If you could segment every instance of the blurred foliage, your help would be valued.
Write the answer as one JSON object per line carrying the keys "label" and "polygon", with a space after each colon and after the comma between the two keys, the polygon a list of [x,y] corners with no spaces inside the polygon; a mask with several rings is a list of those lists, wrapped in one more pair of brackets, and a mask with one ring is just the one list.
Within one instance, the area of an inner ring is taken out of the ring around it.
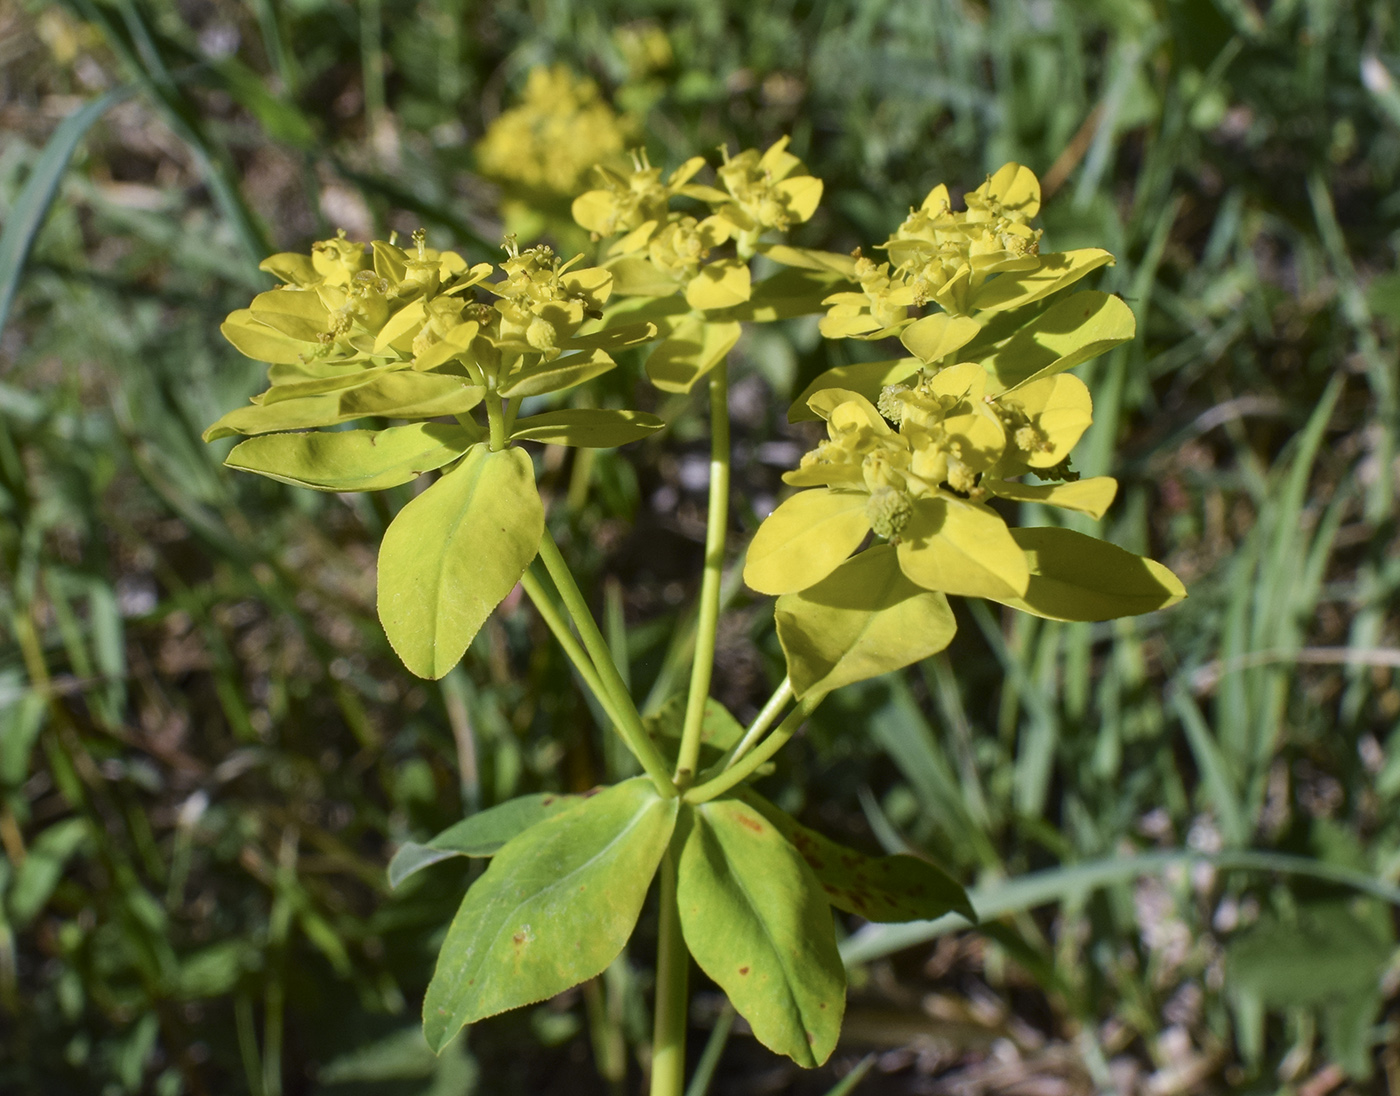
{"label": "blurred foliage", "polygon": [[[1400,346],[1400,29],[1387,2],[1203,0],[776,0],[770,3],[526,0],[295,0],[3,0],[0,14],[0,212],[7,229],[58,121],[109,88],[135,86],[86,136],[37,240],[0,342],[0,553],[6,641],[0,649],[0,1091],[23,1093],[468,1093],[607,1090],[639,1076],[644,954],[576,994],[478,1026],[442,1060],[428,1056],[415,1016],[432,957],[470,869],[441,865],[389,895],[383,869],[394,847],[522,790],[582,790],[616,769],[540,622],[522,607],[499,615],[440,685],[411,680],[389,653],[372,613],[373,547],[410,487],[373,499],[324,497],[222,472],[197,430],[255,390],[262,371],[216,337],[220,319],[264,284],[255,261],[344,227],[358,237],[425,227],[434,243],[493,258],[517,179],[490,182],[477,143],[526,96],[536,65],[572,72],[639,125],[653,163],[670,167],[714,145],[764,147],[780,134],[826,184],[826,202],[795,242],[839,250],[887,235],[936,180],[969,181],[1014,158],[1045,180],[1047,250],[1102,243],[1121,258],[1098,284],[1133,305],[1141,334],[1085,370],[1098,406],[1079,467],[1123,479],[1104,534],[1170,564],[1193,595],[1172,613],[1102,625],[1061,625],[969,607],[949,654],[831,701],[764,790],[844,840],[924,849],[987,895],[1016,877],[1148,849],[1273,850],[1391,882],[1400,874],[1400,555],[1396,549],[1397,350]],[[1060,900],[868,964],[856,979],[837,1071],[876,1048],[879,1091],[1345,1091],[1400,1091],[1394,916],[1382,902],[1312,875],[1216,870],[1205,864],[1098,889],[1065,884]],[[655,442],[576,460],[551,449],[543,484],[638,692],[664,702],[685,656],[687,582],[699,555],[705,459],[692,400],[641,392],[674,427]],[[855,350],[798,321],[757,332],[735,351],[736,527],[752,531],[811,435],[781,422],[790,396]],[[740,717],[750,714],[782,670],[768,606],[736,592],[723,622],[717,693]],[[736,1037],[719,1065],[714,1091],[824,1092],[835,1073],[799,1078]]]}

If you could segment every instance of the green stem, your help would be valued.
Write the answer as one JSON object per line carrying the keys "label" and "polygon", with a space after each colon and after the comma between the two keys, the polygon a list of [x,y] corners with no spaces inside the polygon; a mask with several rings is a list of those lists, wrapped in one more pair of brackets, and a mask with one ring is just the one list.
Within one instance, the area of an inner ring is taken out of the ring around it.
{"label": "green stem", "polygon": [[666,798],[675,796],[677,791],[664,762],[645,732],[635,705],[612,659],[610,651],[550,531],[546,527],[540,546],[540,558],[560,592],[566,608],[598,673],[600,684],[613,703],[619,733],[655,784],[659,793]]}
{"label": "green stem", "polygon": [[682,936],[677,897],[676,863],[669,850],[663,858],[660,868],[660,915],[650,1092],[650,1096],[682,1096],[685,1086],[685,1045],[688,1005],[688,977],[689,955]]}
{"label": "green stem", "polygon": [[528,567],[520,579],[524,592],[529,597],[552,634],[574,666],[584,684],[598,701],[613,724],[620,727],[621,723],[610,695],[604,688],[595,668],[584,649],[569,629],[568,624],[559,611],[544,585]]}
{"label": "green stem", "polygon": [[739,784],[770,759],[795,733],[821,701],[825,694],[814,696],[810,694],[798,704],[769,736],[741,760],[715,777],[687,791],[684,795],[685,802],[698,804],[710,801]]}
{"label": "green stem", "polygon": [[748,752],[767,730],[793,696],[793,692],[790,679],[786,676],[747,729],[741,739],[733,748],[723,762],[721,770],[730,768]]}
{"label": "green stem", "polygon": [[498,452],[506,448],[507,443],[503,409],[500,401],[494,392],[488,392],[483,402],[486,407],[490,432],[489,439],[489,447],[492,452]]}
{"label": "green stem", "polygon": [[705,550],[696,639],[690,684],[674,782],[682,789],[693,780],[697,767],[704,712],[712,678],[728,517],[730,462],[727,361],[722,359],[712,372],[710,379],[710,403],[712,446]]}

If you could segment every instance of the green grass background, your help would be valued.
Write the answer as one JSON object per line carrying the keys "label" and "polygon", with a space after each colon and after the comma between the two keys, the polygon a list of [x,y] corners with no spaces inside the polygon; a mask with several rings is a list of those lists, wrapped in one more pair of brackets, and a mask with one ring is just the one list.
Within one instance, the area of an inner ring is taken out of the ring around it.
{"label": "green grass background", "polygon": [[[1102,534],[1172,565],[1192,596],[1170,612],[1102,625],[1059,625],[960,604],[960,637],[943,657],[831,699],[764,788],[831,836],[869,847],[914,845],[972,885],[987,921],[976,935],[946,924],[854,936],[850,1021],[832,1066],[807,1076],[733,1035],[711,1091],[820,1093],[871,1051],[865,1092],[1400,1092],[1394,910],[1400,867],[1400,570],[1396,506],[1400,307],[1400,30],[1393,4],[1337,0],[772,0],[418,0],[3,0],[0,17],[0,532],[0,1092],[429,1095],[637,1090],[651,927],[602,981],[557,1001],[480,1025],[438,1061],[417,1036],[415,1014],[442,933],[472,869],[444,864],[391,894],[382,871],[394,846],[523,790],[590,787],[621,765],[528,609],[507,605],[442,684],[412,680],[390,654],[373,614],[373,553],[405,491],[329,498],[226,472],[198,431],[261,386],[261,372],[217,336],[218,322],[264,284],[259,258],[345,228],[378,234],[426,226],[433,243],[489,259],[500,237],[497,188],[473,173],[472,145],[539,63],[566,63],[639,115],[654,163],[791,136],[827,193],[802,242],[844,250],[879,243],[936,181],[966,189],[1012,158],[1047,181],[1046,246],[1106,245],[1119,259],[1098,285],[1122,294],[1138,316],[1138,339],[1084,368],[1097,418],[1076,465],[1123,480]],[[664,700],[682,663],[703,503],[686,472],[703,456],[703,408],[675,401],[666,437],[584,465],[546,461],[542,479],[567,544],[639,694]],[[787,397],[857,351],[793,322],[748,338],[736,358],[736,532],[778,487]],[[742,717],[782,674],[768,605],[735,591],[722,632],[717,691]],[[672,57],[649,73],[629,65],[618,28],[659,28]],[[729,1029],[718,999],[698,985],[694,1043]],[[78,123],[59,121],[114,91]]]}

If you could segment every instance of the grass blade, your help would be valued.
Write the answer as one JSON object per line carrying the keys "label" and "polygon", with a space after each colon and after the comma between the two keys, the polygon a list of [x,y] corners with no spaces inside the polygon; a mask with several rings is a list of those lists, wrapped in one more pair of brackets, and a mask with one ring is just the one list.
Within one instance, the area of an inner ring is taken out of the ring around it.
{"label": "grass blade", "polygon": [[136,90],[130,86],[121,86],[87,103],[61,122],[45,147],[23,188],[0,235],[0,335],[4,330],[9,312],[33,243],[44,221],[76,147],[93,124],[112,106],[130,96]]}

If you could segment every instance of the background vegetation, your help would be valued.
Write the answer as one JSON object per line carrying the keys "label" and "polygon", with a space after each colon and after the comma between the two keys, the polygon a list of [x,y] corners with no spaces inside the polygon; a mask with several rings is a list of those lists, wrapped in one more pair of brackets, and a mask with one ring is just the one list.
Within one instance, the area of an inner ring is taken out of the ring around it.
{"label": "background vegetation", "polygon": [[[435,1062],[417,1032],[418,1000],[470,869],[443,864],[390,893],[383,869],[395,846],[522,790],[588,788],[615,766],[538,619],[509,602],[442,684],[411,679],[390,653],[373,614],[373,554],[388,517],[411,495],[319,496],[224,471],[199,429],[261,387],[261,372],[217,336],[217,323],[265,283],[256,259],[344,228],[357,236],[427,227],[431,242],[487,258],[500,241],[500,188],[481,176],[472,148],[540,64],[567,64],[626,112],[656,164],[789,134],[827,193],[802,242],[841,249],[882,240],[935,181],[971,187],[1008,158],[1028,163],[1045,180],[1047,248],[1106,245],[1120,257],[1099,286],[1122,293],[1139,316],[1139,339],[1082,370],[1097,399],[1083,470],[1123,477],[1107,535],[1176,569],[1192,598],[1168,614],[1071,627],[960,605],[960,636],[947,655],[832,700],[766,783],[767,792],[834,837],[873,848],[911,842],[975,886],[983,931],[860,932],[846,943],[859,965],[844,1042],[826,1070],[806,1076],[734,1034],[712,1091],[818,1093],[872,1051],[865,1090],[886,1093],[1400,1092],[1400,981],[1393,917],[1400,866],[1400,554],[1397,550],[1397,350],[1400,346],[1400,34],[1393,5],[1352,0],[772,0],[357,0],[0,0],[0,314],[18,284],[0,346],[0,1091],[20,1093],[448,1094],[635,1090],[645,1029],[645,948],[582,992],[481,1024]],[[546,453],[554,513],[637,688],[662,702],[683,660],[704,493],[700,400],[657,400],[672,428],[657,441],[576,464]],[[808,438],[784,425],[788,397],[850,350],[797,321],[742,343],[736,355],[736,528],[751,531]],[[733,585],[716,691],[745,718],[782,673],[768,607]],[[78,149],[27,262],[17,249],[60,144]],[[59,120],[121,88],[86,134]],[[701,986],[700,1021],[727,1030],[720,1000]]]}

